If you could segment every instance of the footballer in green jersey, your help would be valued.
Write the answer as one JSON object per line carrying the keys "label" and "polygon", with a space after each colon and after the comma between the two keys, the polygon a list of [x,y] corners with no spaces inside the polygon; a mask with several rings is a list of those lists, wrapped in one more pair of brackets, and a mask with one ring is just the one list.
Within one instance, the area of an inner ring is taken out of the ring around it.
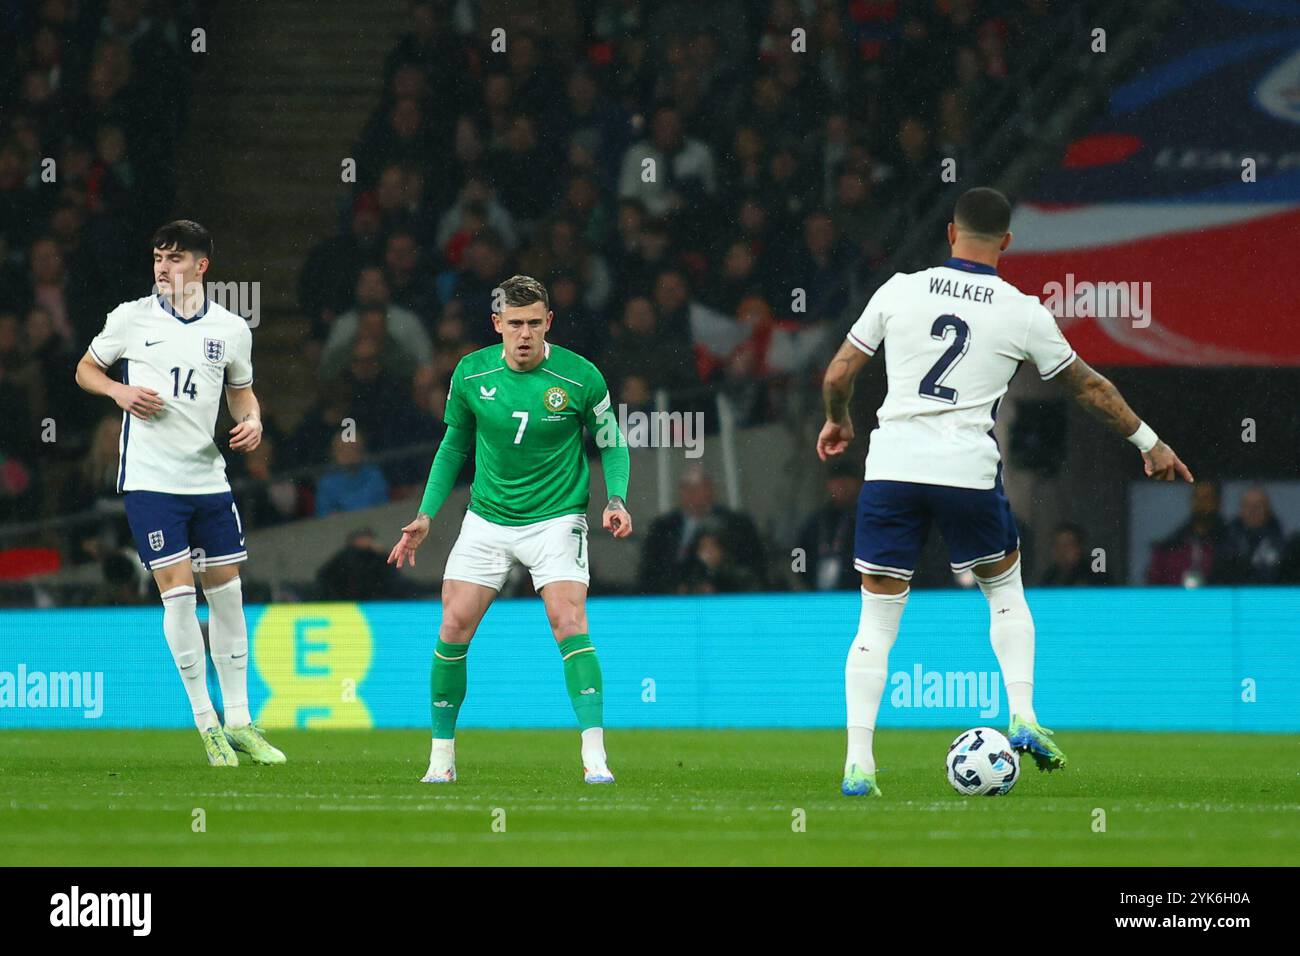
{"label": "footballer in green jersey", "polygon": [[543,283],[517,274],[501,284],[492,321],[503,342],[463,357],[453,372],[444,416],[447,430],[435,456],[419,512],[390,553],[389,564],[415,563],[415,553],[455,482],[472,444],[476,457],[469,507],[445,568],[442,596],[442,618],[431,674],[432,737],[430,763],[423,782],[442,783],[455,781],[454,728],[466,694],[468,649],[479,623],[517,561],[528,568],[560,650],[566,684],[581,731],[581,749],[586,783],[613,783],[603,741],[603,692],[600,665],[588,632],[585,605],[589,581],[586,514],[589,503],[589,472],[583,440],[584,428],[598,437],[608,499],[601,523],[617,539],[632,534],[632,520],[625,503],[630,461],[603,376],[588,359],[544,340],[554,318]]}

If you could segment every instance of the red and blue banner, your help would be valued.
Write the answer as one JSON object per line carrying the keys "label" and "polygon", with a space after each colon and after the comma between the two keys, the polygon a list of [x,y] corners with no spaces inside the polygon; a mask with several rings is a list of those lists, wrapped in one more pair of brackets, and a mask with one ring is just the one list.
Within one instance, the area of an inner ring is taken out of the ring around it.
{"label": "red and blue banner", "polygon": [[[1144,54],[1141,71],[1112,92],[1107,112],[1088,134],[1070,144],[1060,166],[1046,175],[1012,218],[1013,245],[1002,261],[1002,276],[1049,304],[1074,347],[1093,364],[1217,366],[1300,366],[1300,324],[1292,315],[1300,296],[1300,268],[1295,251],[1300,235],[1300,3],[1295,0],[1202,0],[1185,4],[1165,35]],[[1120,309],[1108,308],[1098,286],[1121,284]]]}

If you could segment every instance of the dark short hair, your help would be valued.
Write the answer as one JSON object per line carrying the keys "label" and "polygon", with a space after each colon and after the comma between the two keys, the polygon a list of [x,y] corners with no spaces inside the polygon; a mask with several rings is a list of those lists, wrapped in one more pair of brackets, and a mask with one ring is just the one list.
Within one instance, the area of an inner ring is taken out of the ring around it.
{"label": "dark short hair", "polygon": [[549,312],[549,296],[544,284],[531,276],[517,274],[503,281],[499,286],[504,296],[504,305],[513,307],[524,306],[540,301]]}
{"label": "dark short hair", "polygon": [[990,237],[1000,237],[1007,232],[1010,224],[1011,206],[1005,195],[994,189],[987,187],[977,187],[967,191],[958,199],[954,209],[954,221],[965,230]]}
{"label": "dark short hair", "polygon": [[199,257],[211,258],[213,246],[211,235],[201,224],[191,220],[175,220],[160,227],[154,234],[151,241],[151,248],[169,250],[173,249],[190,252]]}

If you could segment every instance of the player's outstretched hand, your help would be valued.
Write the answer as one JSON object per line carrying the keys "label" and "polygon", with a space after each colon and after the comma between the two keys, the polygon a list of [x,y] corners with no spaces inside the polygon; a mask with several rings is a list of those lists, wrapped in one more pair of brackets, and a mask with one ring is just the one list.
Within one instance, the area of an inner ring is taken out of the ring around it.
{"label": "player's outstretched hand", "polygon": [[1194,478],[1187,467],[1178,457],[1171,447],[1159,440],[1148,452],[1143,453],[1146,474],[1157,480],[1172,481],[1179,477],[1188,482],[1194,482]]}
{"label": "player's outstretched hand", "polygon": [[402,538],[394,545],[387,560],[387,564],[395,564],[398,569],[402,568],[405,560],[409,558],[409,563],[413,568],[416,564],[415,552],[427,536],[430,526],[430,521],[427,515],[420,514],[410,523],[402,528]]}
{"label": "player's outstretched hand", "polygon": [[854,430],[851,422],[847,421],[839,423],[828,420],[824,425],[819,435],[817,443],[817,452],[820,459],[825,462],[830,457],[842,454],[854,437]]}
{"label": "player's outstretched hand", "polygon": [[250,419],[236,424],[230,431],[231,438],[229,446],[231,450],[246,453],[255,449],[260,443],[263,431],[262,423],[256,419]]}
{"label": "player's outstretched hand", "polygon": [[624,504],[620,498],[614,497],[608,504],[602,515],[602,524],[604,528],[610,531],[614,538],[623,538],[629,536],[632,532],[632,519]]}
{"label": "player's outstretched hand", "polygon": [[164,408],[164,402],[157,392],[151,389],[139,386],[119,385],[112,395],[114,401],[122,409],[138,419],[148,420]]}

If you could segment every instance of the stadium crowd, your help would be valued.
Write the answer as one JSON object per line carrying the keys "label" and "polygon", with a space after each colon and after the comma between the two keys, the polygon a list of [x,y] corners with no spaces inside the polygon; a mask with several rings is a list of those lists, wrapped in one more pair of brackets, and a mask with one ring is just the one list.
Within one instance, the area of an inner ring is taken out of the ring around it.
{"label": "stadium crowd", "polygon": [[[612,0],[559,4],[568,17],[511,19],[504,52],[494,51],[482,4],[415,0],[403,34],[382,65],[382,94],[355,145],[358,180],[338,210],[339,232],[311,248],[302,266],[296,293],[311,339],[302,350],[318,381],[317,399],[296,422],[281,420],[273,391],[262,391],[266,436],[255,454],[229,461],[243,511],[251,528],[351,510],[418,494],[441,423],[449,376],[460,357],[491,342],[491,292],[504,276],[524,271],[545,281],[557,319],[548,339],[591,357],[606,374],[615,401],[645,409],[666,388],[676,409],[710,409],[706,396],[725,390],[747,425],[768,421],[786,389],[815,382],[827,348],[885,257],[936,186],[939,159],[965,156],[976,108],[1011,81],[1019,45],[1051,12],[1044,0],[901,0],[885,3],[770,0],[699,5]],[[0,0],[0,54],[0,405],[0,522],[85,511],[113,499],[120,417],[78,393],[70,370],[113,304],[140,295],[139,248],[174,209],[177,147],[194,81],[182,50],[206,5],[138,0]],[[763,556],[777,551],[748,518],[717,505],[707,476],[691,471],[680,486],[680,507],[645,524],[642,589],[675,592],[748,590],[784,584]],[[1233,525],[1192,520],[1151,561],[1152,583],[1181,583],[1188,573],[1234,581],[1270,565],[1264,551],[1290,553],[1282,531],[1243,512]],[[851,587],[853,468],[828,473],[826,504],[803,523],[796,542],[810,562],[796,587]],[[1104,583],[1079,567],[1087,552],[1081,528],[1057,528],[1043,584]],[[76,540],[67,561],[103,561],[109,596],[122,576],[109,534]],[[357,532],[318,585],[325,596],[356,562],[370,562],[372,536]],[[1219,569],[1203,564],[1210,539]]]}

